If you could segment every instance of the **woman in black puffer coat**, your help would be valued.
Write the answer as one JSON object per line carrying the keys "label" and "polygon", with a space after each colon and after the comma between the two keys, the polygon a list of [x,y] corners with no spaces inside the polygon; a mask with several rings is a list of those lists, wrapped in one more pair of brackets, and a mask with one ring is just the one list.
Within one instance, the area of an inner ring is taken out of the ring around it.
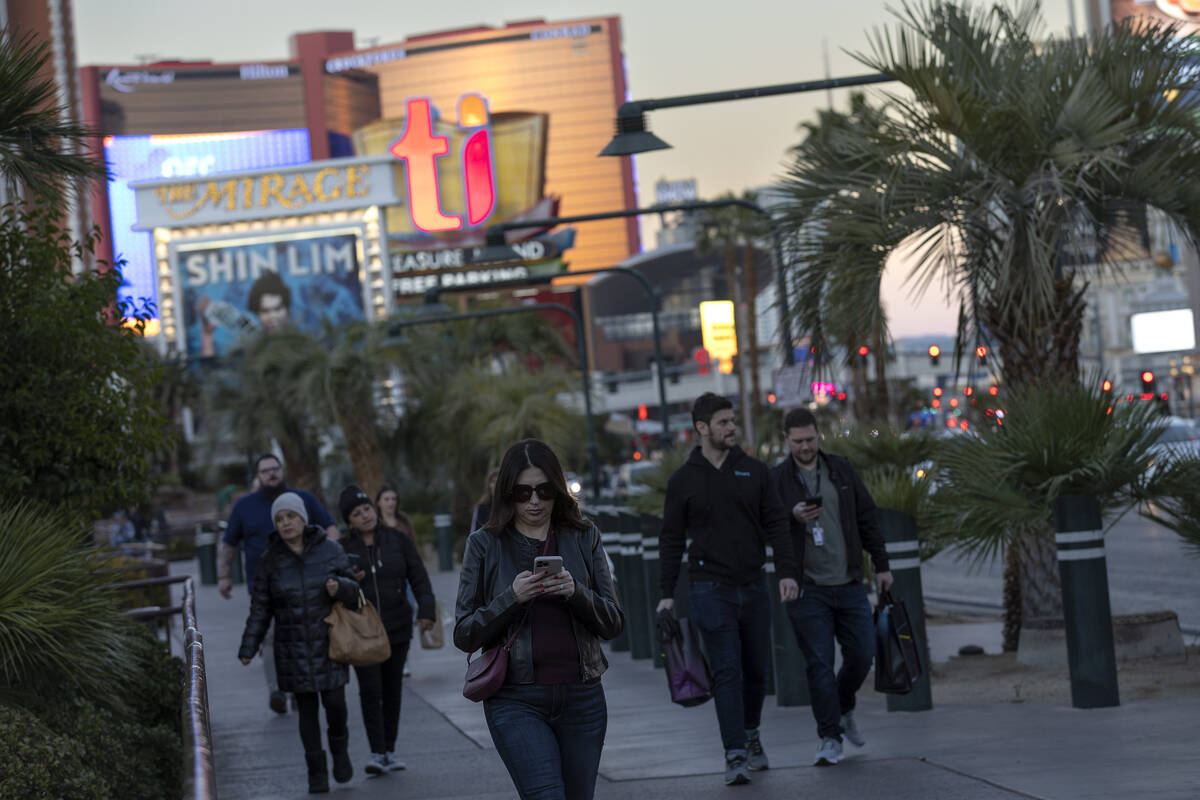
{"label": "woman in black puffer coat", "polygon": [[355,484],[341,492],[339,506],[343,517],[349,525],[348,536],[342,541],[347,554],[358,557],[355,576],[360,582],[367,600],[374,604],[387,631],[391,650],[390,658],[379,664],[355,667],[363,718],[372,755],[365,769],[370,775],[406,768],[394,754],[400,716],[403,672],[413,632],[413,609],[408,601],[406,588],[410,586],[417,601],[417,624],[426,631],[435,625],[435,600],[428,575],[415,545],[404,533],[380,524],[376,508],[367,494]]}
{"label": "woman in black puffer coat", "polygon": [[310,793],[329,791],[327,763],[320,733],[319,704],[325,708],[330,751],[334,761],[334,778],[341,784],[350,780],[354,772],[348,754],[347,712],[343,690],[348,678],[347,666],[329,659],[329,628],[324,618],[330,614],[335,599],[357,609],[359,588],[344,550],[318,527],[308,525],[307,513],[301,497],[288,491],[273,501],[271,512],[277,530],[271,534],[266,552],[260,559],[252,595],[250,610],[238,655],[243,664],[249,664],[274,618],[275,627],[275,663],[280,691],[294,693],[299,711],[299,726],[307,763]]}

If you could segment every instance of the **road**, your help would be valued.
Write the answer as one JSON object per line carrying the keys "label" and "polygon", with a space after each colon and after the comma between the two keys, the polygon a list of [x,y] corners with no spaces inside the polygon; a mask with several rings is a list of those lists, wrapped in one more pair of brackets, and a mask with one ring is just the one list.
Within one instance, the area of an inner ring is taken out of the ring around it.
{"label": "road", "polygon": [[[1196,590],[1196,574],[1200,566],[1200,555],[1191,550],[1175,532],[1130,513],[1109,529],[1105,542],[1111,604],[1115,614],[1170,610],[1178,614],[1181,627],[1192,636],[1200,635],[1200,594]],[[946,551],[922,564],[922,581],[927,602],[958,600],[970,605],[1001,606],[1003,563],[999,561],[973,568],[969,563],[958,559],[958,552]]]}

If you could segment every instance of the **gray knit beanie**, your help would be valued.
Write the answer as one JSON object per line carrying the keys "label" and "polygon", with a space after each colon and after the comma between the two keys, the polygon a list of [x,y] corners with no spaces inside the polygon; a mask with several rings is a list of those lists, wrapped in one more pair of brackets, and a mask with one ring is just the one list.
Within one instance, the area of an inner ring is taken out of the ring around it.
{"label": "gray knit beanie", "polygon": [[293,492],[285,492],[276,498],[271,507],[271,518],[273,523],[276,516],[281,510],[288,510],[298,514],[307,526],[309,521],[307,510],[301,497],[297,494]]}

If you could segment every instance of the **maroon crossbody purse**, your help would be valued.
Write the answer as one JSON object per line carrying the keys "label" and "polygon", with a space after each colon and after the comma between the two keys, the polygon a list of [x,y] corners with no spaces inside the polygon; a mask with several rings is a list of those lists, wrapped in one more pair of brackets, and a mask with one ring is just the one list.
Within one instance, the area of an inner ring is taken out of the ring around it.
{"label": "maroon crossbody purse", "polygon": [[[506,677],[510,650],[517,636],[524,624],[532,607],[532,601],[506,642],[483,651],[475,661],[470,661],[470,653],[467,657],[468,663],[463,690],[463,696],[474,702],[480,702],[494,695],[503,685]],[[548,535],[542,549],[542,555],[548,555],[553,535],[552,530]]]}

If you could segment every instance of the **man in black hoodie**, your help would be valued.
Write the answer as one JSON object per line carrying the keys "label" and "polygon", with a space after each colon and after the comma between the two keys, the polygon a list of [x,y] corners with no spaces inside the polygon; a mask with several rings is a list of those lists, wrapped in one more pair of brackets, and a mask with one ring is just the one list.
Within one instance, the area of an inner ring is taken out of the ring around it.
{"label": "man in black hoodie", "polygon": [[758,732],[769,666],[771,609],[764,569],[767,539],[773,548],[784,603],[798,596],[797,573],[785,509],[778,496],[766,465],[742,451],[736,444],[737,429],[731,403],[723,397],[707,392],[693,403],[693,425],[702,442],[668,481],[660,540],[662,598],[656,610],[671,612],[682,556],[688,539],[689,600],[694,621],[701,631],[714,675],[713,695],[725,754],[725,781],[728,786],[749,783],[748,771],[769,768]]}
{"label": "man in black hoodie", "polygon": [[[780,497],[790,512],[791,530],[803,586],[799,598],[785,607],[806,661],[806,672],[820,743],[814,762],[817,766],[832,766],[842,759],[842,736],[861,748],[865,743],[854,718],[856,693],[869,673],[875,650],[872,613],[863,579],[863,549],[870,554],[876,573],[874,582],[881,592],[893,584],[884,543],[877,521],[874,501],[847,458],[821,453],[815,417],[807,409],[797,408],[786,414],[783,433],[790,452],[771,472]],[[835,640],[842,647],[843,665],[834,676]]]}

